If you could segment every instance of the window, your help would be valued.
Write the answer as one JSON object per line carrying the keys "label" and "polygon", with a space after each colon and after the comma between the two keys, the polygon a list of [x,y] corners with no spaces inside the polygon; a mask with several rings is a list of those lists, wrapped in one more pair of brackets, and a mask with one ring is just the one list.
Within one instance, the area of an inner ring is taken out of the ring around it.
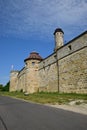
{"label": "window", "polygon": [[68,46],[69,50],[73,50],[72,49],[71,45]]}
{"label": "window", "polygon": [[33,67],[35,64],[35,62],[32,62]]}

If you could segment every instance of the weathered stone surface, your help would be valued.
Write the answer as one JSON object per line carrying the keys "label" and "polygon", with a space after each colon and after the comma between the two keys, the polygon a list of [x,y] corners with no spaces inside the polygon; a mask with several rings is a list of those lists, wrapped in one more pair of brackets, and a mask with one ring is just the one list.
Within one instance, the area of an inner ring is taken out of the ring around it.
{"label": "weathered stone surface", "polygon": [[45,91],[45,90],[49,92],[52,91],[50,92],[54,92],[58,90],[58,78],[57,71],[57,67],[56,63],[53,64],[48,66],[40,70],[39,71],[39,77],[40,75],[39,84],[40,82],[39,86],[40,90],[39,88],[40,91]]}
{"label": "weathered stone surface", "polygon": [[[10,81],[10,91],[18,91],[23,90],[23,92],[32,93],[40,91],[55,92],[64,92],[71,93],[69,92],[83,93],[87,93],[87,32],[85,32],[74,39],[70,41],[70,42],[63,46],[63,39],[61,39],[63,34],[63,32],[57,32],[56,36],[55,51],[55,52],[43,60],[39,61],[39,59],[35,59],[35,55],[33,58],[28,58],[25,62],[26,66],[20,71],[13,71],[11,72]],[[39,53],[34,53],[37,54]]]}
{"label": "weathered stone surface", "polygon": [[18,78],[17,78],[19,71],[11,71],[10,76],[10,91],[9,89],[10,93],[12,91],[16,91],[17,90]]}
{"label": "weathered stone surface", "polygon": [[70,92],[83,93],[87,93],[87,46],[86,48],[79,50],[79,51],[72,54],[68,56],[67,57],[60,60],[59,61],[59,80],[60,92]]}

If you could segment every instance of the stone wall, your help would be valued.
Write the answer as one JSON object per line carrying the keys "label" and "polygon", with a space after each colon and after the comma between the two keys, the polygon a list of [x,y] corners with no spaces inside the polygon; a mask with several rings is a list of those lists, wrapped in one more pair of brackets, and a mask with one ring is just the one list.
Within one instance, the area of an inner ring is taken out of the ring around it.
{"label": "stone wall", "polygon": [[84,34],[70,41],[69,43],[62,47],[57,50],[58,51],[54,53],[42,61],[39,65],[39,73],[40,77],[39,84],[39,91],[48,91],[53,92],[57,91],[62,92],[72,92],[83,93],[87,93],[87,33],[84,33]]}
{"label": "stone wall", "polygon": [[18,80],[17,91],[22,91],[20,90],[25,91],[25,79],[26,71],[25,67],[19,72],[18,76]]}
{"label": "stone wall", "polygon": [[60,92],[72,92],[83,93],[87,93],[87,34],[85,34],[85,35],[73,41],[72,41],[63,48],[60,48],[60,49],[57,54],[59,59],[58,63],[59,65],[59,84]]}
{"label": "stone wall", "polygon": [[59,60],[77,51],[87,46],[87,33],[86,33],[82,35],[70,41],[70,42],[58,49],[57,54],[58,60]]}
{"label": "stone wall", "polygon": [[68,56],[67,57],[60,60],[59,61],[59,80],[60,92],[72,92],[83,93],[87,93],[87,48],[85,48]]}
{"label": "stone wall", "polygon": [[39,65],[39,78],[40,76],[39,81],[39,91],[43,91],[54,92],[58,91],[58,77],[57,70],[57,66],[56,59],[57,61],[56,57],[56,54],[54,53],[48,57],[45,59],[44,58],[44,62],[43,60]]}
{"label": "stone wall", "polygon": [[10,91],[14,91],[19,90],[17,91],[23,90],[23,92],[33,93],[36,92],[40,91],[55,92],[64,92],[71,93],[69,92],[83,93],[87,93],[87,31],[76,38],[72,40],[65,45],[57,49],[56,50],[55,52],[40,62],[40,60],[36,59],[36,60],[32,58],[33,59],[26,60],[25,64],[27,65],[20,71],[13,71],[11,72],[10,83]]}
{"label": "stone wall", "polygon": [[17,90],[18,80],[18,75],[19,71],[11,71],[10,74],[10,93],[12,91],[16,91]]}

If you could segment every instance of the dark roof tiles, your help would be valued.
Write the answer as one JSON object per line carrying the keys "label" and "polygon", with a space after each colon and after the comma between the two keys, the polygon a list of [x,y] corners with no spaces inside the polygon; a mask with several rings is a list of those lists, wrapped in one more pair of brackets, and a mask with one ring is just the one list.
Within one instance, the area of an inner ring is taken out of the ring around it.
{"label": "dark roof tiles", "polygon": [[54,36],[56,32],[62,32],[64,34],[63,30],[61,28],[57,28],[54,33]]}

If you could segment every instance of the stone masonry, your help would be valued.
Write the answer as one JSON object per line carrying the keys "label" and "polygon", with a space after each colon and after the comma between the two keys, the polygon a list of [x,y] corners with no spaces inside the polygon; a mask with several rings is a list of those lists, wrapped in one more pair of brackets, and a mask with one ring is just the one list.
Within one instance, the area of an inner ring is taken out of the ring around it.
{"label": "stone masonry", "polygon": [[61,30],[63,29],[57,28],[54,33],[55,41],[55,48],[53,54],[50,55],[44,59],[37,53],[36,52],[32,52],[28,58],[24,60],[25,64],[25,67],[20,71],[18,71],[12,70],[10,74],[10,91],[19,91],[23,90],[23,92],[31,93],[44,91],[49,92],[57,92],[76,93],[87,93],[87,31],[84,32],[75,38],[64,45],[63,38],[64,32]]}

